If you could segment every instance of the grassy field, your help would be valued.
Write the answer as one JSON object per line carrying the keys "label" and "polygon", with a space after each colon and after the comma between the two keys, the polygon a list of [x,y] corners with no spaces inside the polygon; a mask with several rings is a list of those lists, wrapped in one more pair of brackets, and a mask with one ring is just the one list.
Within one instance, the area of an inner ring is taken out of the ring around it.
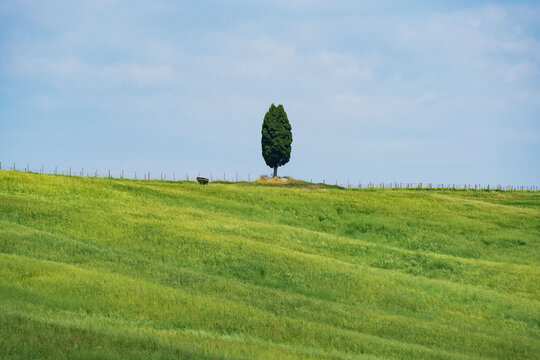
{"label": "grassy field", "polygon": [[0,358],[19,359],[43,358],[267,359],[540,359],[540,193],[514,192],[340,189],[320,186],[268,186],[252,183],[198,185],[192,182],[144,181],[43,175],[0,171]]}

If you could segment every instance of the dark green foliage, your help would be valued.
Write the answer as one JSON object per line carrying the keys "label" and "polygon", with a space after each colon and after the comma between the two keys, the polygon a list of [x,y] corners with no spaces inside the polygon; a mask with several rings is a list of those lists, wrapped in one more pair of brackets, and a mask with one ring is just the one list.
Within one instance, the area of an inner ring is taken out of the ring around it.
{"label": "dark green foliage", "polygon": [[290,160],[292,137],[291,126],[288,120],[287,115],[282,105],[275,106],[273,103],[265,115],[262,127],[262,137],[261,141],[262,149],[262,155],[267,165],[274,169],[274,177],[277,176],[277,167],[284,165]]}

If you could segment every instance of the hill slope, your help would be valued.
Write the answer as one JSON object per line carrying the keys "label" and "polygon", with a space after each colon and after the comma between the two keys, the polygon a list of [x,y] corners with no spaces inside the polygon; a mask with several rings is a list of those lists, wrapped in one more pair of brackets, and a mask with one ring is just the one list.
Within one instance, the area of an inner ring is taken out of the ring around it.
{"label": "hill slope", "polygon": [[210,184],[204,187],[194,183],[65,177],[0,171],[0,358],[174,358],[213,359],[243,358],[290,359],[424,359],[538,358],[540,351],[540,193],[511,193],[281,188],[249,184]]}

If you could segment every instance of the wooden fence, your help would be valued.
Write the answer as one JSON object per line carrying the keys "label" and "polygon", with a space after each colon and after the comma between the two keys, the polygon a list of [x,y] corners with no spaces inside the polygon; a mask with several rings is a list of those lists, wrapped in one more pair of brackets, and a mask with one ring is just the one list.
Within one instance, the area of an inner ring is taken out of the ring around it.
{"label": "wooden fence", "polygon": [[[531,186],[518,185],[484,184],[458,184],[428,183],[418,182],[420,183],[374,182],[364,183],[360,182],[352,184],[349,180],[346,184],[337,182],[331,184],[324,179],[320,184],[335,185],[345,188],[372,189],[396,189],[419,190],[430,190],[447,191],[468,190],[475,191],[484,190],[489,191],[493,190],[500,191],[538,191],[540,187],[535,185]],[[110,169],[105,172],[101,172],[97,169],[89,172],[84,169],[76,170],[70,167],[66,170],[58,170],[57,166],[52,170],[45,171],[43,164],[40,168],[30,168],[29,164],[22,169],[17,169],[15,162],[7,169],[3,167],[2,161],[0,163],[0,170],[21,171],[40,174],[46,174],[85,177],[108,178],[142,180],[147,181],[151,180],[172,181],[196,181],[196,177],[201,176],[200,172],[196,175],[187,173],[178,175],[174,172],[167,177],[167,173],[153,174],[149,171],[138,175],[136,171],[128,174],[121,170],[116,177],[112,174]],[[210,173],[210,181],[240,182],[251,181],[251,177],[248,173],[246,178],[239,177],[238,173],[235,173],[231,176],[224,173],[218,177]],[[313,183],[312,178],[309,182]]]}

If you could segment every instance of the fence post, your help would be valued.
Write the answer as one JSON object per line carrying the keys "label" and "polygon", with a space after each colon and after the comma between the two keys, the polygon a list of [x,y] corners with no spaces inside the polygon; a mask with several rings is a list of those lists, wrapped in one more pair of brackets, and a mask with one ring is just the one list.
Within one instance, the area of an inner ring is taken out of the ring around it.
{"label": "fence post", "polygon": [[173,172],[173,181],[176,181],[175,176],[175,172]]}

